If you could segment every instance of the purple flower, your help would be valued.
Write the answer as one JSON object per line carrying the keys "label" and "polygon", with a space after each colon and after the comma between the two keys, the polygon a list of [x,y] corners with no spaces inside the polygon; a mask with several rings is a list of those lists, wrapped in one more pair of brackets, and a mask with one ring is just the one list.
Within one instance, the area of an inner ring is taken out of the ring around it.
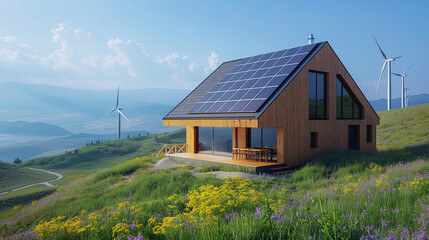
{"label": "purple flower", "polygon": [[261,207],[257,207],[256,210],[255,215],[253,215],[257,218],[260,218],[262,215],[262,208]]}
{"label": "purple flower", "polygon": [[225,216],[227,221],[231,221],[235,219],[237,213],[236,212],[232,212],[230,213]]}
{"label": "purple flower", "polygon": [[127,240],[143,240],[144,238],[144,236],[140,233],[139,232],[138,236],[135,237],[131,235],[127,237]]}
{"label": "purple flower", "polygon": [[366,226],[365,229],[369,234],[371,230],[372,232],[374,230],[374,226],[373,225],[371,226]]}
{"label": "purple flower", "polygon": [[275,221],[285,222],[286,221],[286,217],[283,214],[276,212],[270,217],[270,220]]}

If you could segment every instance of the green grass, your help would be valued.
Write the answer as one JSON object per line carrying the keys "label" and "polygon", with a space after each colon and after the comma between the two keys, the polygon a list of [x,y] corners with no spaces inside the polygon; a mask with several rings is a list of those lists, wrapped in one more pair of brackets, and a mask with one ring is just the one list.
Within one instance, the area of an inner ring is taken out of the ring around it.
{"label": "green grass", "polygon": [[388,111],[383,111],[377,112],[380,117],[380,124],[377,128],[377,149],[382,150],[396,149],[414,145],[419,145],[429,143],[429,103],[401,109],[396,109]]}
{"label": "green grass", "polygon": [[[351,151],[337,151],[322,156],[285,177],[275,178],[262,177],[251,182],[252,186],[244,184],[235,186],[234,180],[217,179],[212,176],[194,177],[188,167],[175,168],[163,170],[150,170],[149,166],[157,160],[152,156],[136,158],[132,155],[119,161],[115,166],[77,177],[75,181],[33,205],[28,205],[16,210],[11,209],[0,212],[0,236],[14,236],[19,239],[22,234],[29,234],[40,221],[64,216],[65,220],[57,220],[62,224],[81,221],[87,223],[89,216],[100,215],[92,230],[85,228],[82,232],[66,233],[59,231],[48,234],[50,227],[43,228],[46,234],[42,239],[112,239],[119,236],[118,230],[120,225],[123,237],[134,236],[141,232],[147,239],[350,239],[359,239],[364,236],[387,238],[391,235],[400,238],[408,239],[417,238],[419,231],[426,235],[429,230],[423,223],[429,221],[429,143],[422,142],[420,136],[409,139],[387,142],[388,147],[378,146],[381,150],[374,153]],[[400,134],[407,137],[407,131],[416,132],[429,126],[427,122],[423,121],[419,124],[411,125]],[[166,226],[166,233],[155,234],[154,225]],[[403,116],[419,110],[411,107],[401,110]],[[382,139],[392,131],[379,130],[377,138]],[[198,171],[228,170],[221,167],[207,167]],[[199,195],[204,200],[191,206],[186,206]],[[77,167],[69,167],[70,174],[79,174],[81,169]],[[243,197],[257,200],[233,205]],[[234,189],[216,195],[219,188]],[[196,215],[192,213],[193,209],[204,210]],[[256,191],[246,196],[249,189]],[[134,223],[137,230],[131,230]],[[382,121],[386,116],[381,112]],[[81,223],[80,227],[89,226]]]}
{"label": "green grass", "polygon": [[39,199],[48,195],[54,192],[56,188],[54,187],[49,187],[45,185],[36,185],[17,191],[15,191],[0,195],[0,211],[11,208],[14,206],[21,204],[28,204]]}
{"label": "green grass", "polygon": [[[77,154],[69,153],[55,156],[32,159],[23,163],[24,166],[28,166],[38,168],[64,171],[75,170],[82,171],[82,173],[91,173],[99,169],[109,168],[125,161],[136,157],[147,156],[159,150],[165,142],[172,143],[181,143],[185,142],[185,129],[181,129],[176,131],[163,134],[151,135],[139,137],[121,139],[80,147]],[[158,142],[155,141],[157,137]]]}
{"label": "green grass", "polygon": [[16,164],[0,161],[0,192],[8,191],[9,190],[31,184],[45,181],[57,178],[56,176],[51,174],[31,169],[30,168],[21,166],[21,164]]}

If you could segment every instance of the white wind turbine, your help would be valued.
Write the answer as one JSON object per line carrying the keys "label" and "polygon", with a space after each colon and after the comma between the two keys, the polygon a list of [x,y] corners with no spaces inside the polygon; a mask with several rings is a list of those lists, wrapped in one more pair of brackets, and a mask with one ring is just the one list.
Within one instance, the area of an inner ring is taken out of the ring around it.
{"label": "white wind turbine", "polygon": [[405,106],[405,96],[404,98],[405,92],[404,83],[404,79],[407,75],[406,74],[411,68],[414,65],[411,65],[405,72],[401,74],[396,73],[392,73],[395,75],[401,77],[402,81],[401,102],[401,108],[404,108]]}
{"label": "white wind turbine", "polygon": [[124,108],[120,108],[118,107],[119,103],[119,87],[118,85],[117,98],[116,107],[105,114],[102,118],[111,113],[115,111],[119,112],[118,113],[119,120],[118,133],[118,139],[120,139],[121,135],[121,116],[125,118],[125,119],[129,121],[121,111]]}
{"label": "white wind turbine", "polygon": [[377,94],[381,78],[383,74],[386,64],[387,62],[388,68],[388,72],[387,91],[387,110],[389,111],[391,107],[391,62],[398,58],[402,57],[400,56],[392,58],[387,58],[386,54],[383,52],[375,37],[374,38],[374,39],[384,59],[385,59],[382,69],[379,79],[376,91],[376,95]]}
{"label": "white wind turbine", "polygon": [[410,90],[409,88],[405,88],[405,97],[406,95],[405,100],[405,107],[408,107],[409,106],[410,98]]}

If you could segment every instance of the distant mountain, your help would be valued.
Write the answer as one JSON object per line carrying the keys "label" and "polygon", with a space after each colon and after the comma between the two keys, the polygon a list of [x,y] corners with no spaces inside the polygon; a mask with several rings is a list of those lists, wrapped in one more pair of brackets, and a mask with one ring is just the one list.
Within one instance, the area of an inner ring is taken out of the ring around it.
{"label": "distant mountain", "polygon": [[[409,106],[415,106],[417,105],[429,103],[429,94],[420,94],[418,95],[414,95],[410,96],[410,99]],[[387,99],[380,99],[378,100],[370,101],[371,104],[373,108],[377,111],[387,110]],[[401,98],[396,98],[392,99],[391,109],[396,109],[401,108]]]}
{"label": "distant mountain", "polygon": [[[15,158],[19,158],[24,161],[35,157],[50,156],[59,154],[81,147],[88,143],[104,140],[103,141],[118,139],[116,134],[101,135],[80,133],[81,134],[74,134],[69,136],[49,139],[39,140],[34,140],[26,142],[0,146],[0,159],[1,159],[7,162],[12,162]],[[149,133],[145,131],[136,131],[134,132],[122,132],[121,135],[125,138],[129,137],[143,136]]]}
{"label": "distant mountain", "polygon": [[13,122],[9,121],[0,121],[0,134],[20,135],[25,136],[40,136],[44,137],[51,136],[61,136],[70,135],[71,133],[65,129],[61,127],[50,124],[43,123],[39,122],[34,122],[34,123],[23,121],[17,121]]}
{"label": "distant mountain", "polygon": [[[113,114],[101,119],[103,115],[115,106],[116,102],[116,90],[89,90],[75,89],[45,85],[18,83],[0,83],[0,111],[1,121],[15,121],[20,120],[30,122],[42,122],[62,127],[72,132],[82,132],[94,134],[103,134],[115,132],[117,128],[117,115]],[[162,125],[161,119],[178,103],[190,92],[186,90],[168,89],[134,89],[132,90],[120,90],[120,106],[124,108],[123,112],[131,121],[123,121],[122,128],[126,131],[133,131],[149,129],[154,132],[162,132],[174,129]]]}

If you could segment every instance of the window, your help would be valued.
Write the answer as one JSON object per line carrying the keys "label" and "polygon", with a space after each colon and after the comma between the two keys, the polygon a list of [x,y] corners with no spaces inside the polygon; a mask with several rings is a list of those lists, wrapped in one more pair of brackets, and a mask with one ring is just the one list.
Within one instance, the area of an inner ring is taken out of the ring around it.
{"label": "window", "polygon": [[372,141],[372,125],[367,125],[367,143],[371,143]]}
{"label": "window", "polygon": [[232,128],[222,127],[199,127],[199,153],[232,156]]}
{"label": "window", "polygon": [[250,128],[250,142],[249,146],[253,148],[254,147],[272,148],[276,148],[277,146],[277,128]]}
{"label": "window", "polygon": [[336,91],[336,100],[337,98],[336,105],[337,103],[336,112],[337,119],[362,119],[362,114],[363,112],[361,104],[358,102],[354,96],[350,94],[351,92],[348,88],[344,83],[340,76],[337,76]]}
{"label": "window", "polygon": [[326,119],[326,87],[325,74],[313,72],[309,72],[309,119]]}
{"label": "window", "polygon": [[318,146],[318,133],[316,132],[311,132],[310,139],[310,147],[313,148],[317,148]]}

